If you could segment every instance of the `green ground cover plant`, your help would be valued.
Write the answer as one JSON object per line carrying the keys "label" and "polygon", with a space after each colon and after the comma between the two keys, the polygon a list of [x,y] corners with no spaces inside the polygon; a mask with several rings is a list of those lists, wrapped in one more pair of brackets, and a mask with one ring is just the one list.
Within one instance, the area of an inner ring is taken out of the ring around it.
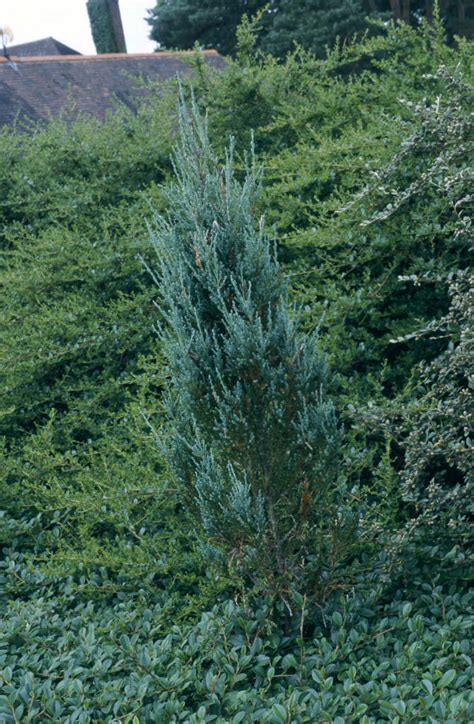
{"label": "green ground cover plant", "polygon": [[[440,24],[390,27],[381,35],[332,51],[325,60],[297,50],[282,63],[256,49],[255,26],[247,20],[239,29],[239,51],[222,72],[207,70],[196,54],[194,79],[182,80],[181,137],[177,113],[178,89],[174,81],[135,116],[123,108],[105,121],[60,119],[30,130],[6,129],[0,135],[0,275],[2,313],[0,323],[0,721],[108,721],[469,722],[474,718],[472,687],[472,368],[472,275],[473,45],[466,40],[447,46]],[[351,534],[333,576],[325,569],[330,533],[342,539],[346,520]],[[256,473],[262,460],[275,463],[272,484],[261,495],[262,527],[254,526],[263,477]],[[316,411],[307,434],[317,435],[304,454],[296,436],[304,409]],[[317,372],[299,398],[286,395],[293,366],[301,384],[308,369]],[[262,393],[256,400],[236,377],[259,370]],[[282,433],[277,414],[296,398],[299,405]],[[276,514],[273,539],[266,515],[275,490]],[[269,434],[265,457],[259,448],[263,430]],[[285,451],[292,451],[292,464],[285,467]],[[225,158],[231,135],[234,156]],[[156,229],[154,215],[168,220]]]}
{"label": "green ground cover plant", "polygon": [[34,601],[25,606],[13,606],[8,619],[1,626],[0,660],[2,664],[3,693],[0,699],[0,711],[5,721],[39,721],[84,722],[96,721],[185,722],[347,722],[470,722],[474,713],[474,697],[469,687],[472,676],[472,594],[457,594],[423,584],[414,603],[397,596],[386,605],[378,601],[375,590],[363,600],[349,599],[338,612],[321,611],[321,617],[302,641],[298,628],[285,634],[269,601],[243,608],[230,601],[207,612],[195,626],[174,626],[164,634],[162,629],[163,613],[159,605],[143,609],[135,602],[102,607],[90,603],[56,610],[57,601]]}

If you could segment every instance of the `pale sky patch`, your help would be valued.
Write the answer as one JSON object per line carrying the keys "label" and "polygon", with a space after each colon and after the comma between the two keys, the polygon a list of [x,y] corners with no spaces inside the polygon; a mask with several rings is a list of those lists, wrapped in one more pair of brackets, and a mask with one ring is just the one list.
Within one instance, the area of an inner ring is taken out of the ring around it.
{"label": "pale sky patch", "polygon": [[[68,46],[84,54],[95,54],[95,47],[92,39],[86,6],[86,0],[0,0],[0,26],[8,26],[12,29],[14,36],[12,44],[19,44],[51,36]],[[152,52],[157,45],[147,37],[151,28],[145,20],[148,10],[155,5],[154,0],[119,0],[128,53]]]}

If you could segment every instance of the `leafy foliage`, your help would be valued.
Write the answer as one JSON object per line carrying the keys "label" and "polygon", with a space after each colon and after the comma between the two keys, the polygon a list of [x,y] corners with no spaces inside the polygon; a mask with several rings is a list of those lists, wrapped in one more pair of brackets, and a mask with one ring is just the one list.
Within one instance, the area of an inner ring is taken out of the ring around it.
{"label": "leafy foliage", "polygon": [[[472,223],[472,100],[472,88],[455,73],[451,76],[444,67],[439,73],[450,93],[443,104],[439,99],[435,104],[419,103],[414,108],[421,125],[406,142],[388,167],[377,175],[378,193],[385,204],[370,222],[379,224],[401,215],[398,229],[407,224],[404,237],[419,245],[409,256],[412,274],[398,275],[399,291],[410,295],[410,319],[404,319],[405,304],[400,307],[391,302],[395,310],[393,331],[405,333],[389,341],[391,345],[402,352],[399,357],[392,353],[392,366],[400,365],[408,382],[405,390],[378,412],[380,426],[385,426],[387,417],[392,420],[391,433],[405,458],[400,471],[403,496],[407,506],[407,535],[413,536],[415,530],[433,541],[433,527],[437,529],[436,546],[451,550],[453,545],[461,547],[461,565],[466,566],[465,553],[472,560],[470,529],[472,522],[472,446],[469,421],[471,402],[470,380],[472,376],[472,296],[470,275],[466,269],[473,240]],[[407,172],[409,158],[416,158],[417,175],[413,180]],[[410,369],[411,378],[407,373],[408,364],[418,358],[424,360]]]}
{"label": "leafy foliage", "polygon": [[404,499],[413,505],[415,518],[410,523],[410,529],[422,527],[437,528],[437,545],[442,544],[442,537],[447,536],[449,544],[471,549],[472,518],[473,514],[472,447],[470,417],[472,410],[472,393],[470,386],[473,374],[473,298],[472,277],[461,273],[451,279],[449,285],[451,304],[446,316],[430,325],[425,334],[443,334],[449,337],[448,348],[437,358],[430,363],[421,363],[415,394],[407,406],[406,415],[399,428],[405,433],[405,463],[402,474]]}
{"label": "leafy foliage", "polygon": [[2,174],[2,253],[1,268],[3,314],[0,329],[1,378],[0,453],[1,543],[14,549],[25,575],[12,576],[1,592],[5,598],[27,598],[35,592],[28,567],[48,566],[41,585],[60,585],[61,576],[69,577],[78,595],[105,597],[127,592],[130,596],[138,587],[167,590],[170,604],[179,599],[181,611],[187,595],[194,596],[198,592],[201,566],[183,515],[180,522],[182,549],[176,537],[176,505],[163,474],[163,462],[142,415],[145,410],[158,427],[160,422],[155,400],[162,383],[155,366],[158,345],[152,326],[154,287],[137,255],[147,254],[148,234],[145,221],[151,198],[159,208],[161,195],[155,183],[164,179],[169,169],[169,96],[163,92],[155,107],[146,107],[137,117],[122,109],[104,124],[80,119],[70,126],[61,119],[30,135],[4,131],[1,140],[5,163]]}
{"label": "leafy foliage", "polygon": [[472,651],[473,595],[454,593],[425,585],[414,603],[398,595],[393,602],[383,605],[374,593],[355,599],[347,598],[339,610],[323,611],[321,620],[305,622],[314,629],[303,643],[298,630],[285,633],[269,603],[264,601],[249,608],[229,602],[206,613],[195,626],[174,626],[165,636],[162,632],[162,611],[159,605],[149,609],[125,603],[104,609],[90,604],[70,607],[61,618],[53,600],[12,607],[9,619],[1,624],[0,662],[3,682],[0,712],[6,722],[53,720],[87,722],[99,719],[150,722],[162,721],[213,722],[300,722],[357,720],[369,724],[381,721],[470,721],[474,714],[474,700],[468,684],[473,674]]}

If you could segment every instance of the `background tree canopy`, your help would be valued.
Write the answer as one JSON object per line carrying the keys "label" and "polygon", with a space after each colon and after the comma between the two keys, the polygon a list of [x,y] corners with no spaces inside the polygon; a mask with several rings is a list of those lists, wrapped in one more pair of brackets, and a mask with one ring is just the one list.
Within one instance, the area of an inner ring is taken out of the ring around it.
{"label": "background tree canopy", "polygon": [[[204,48],[214,48],[225,55],[236,53],[236,29],[243,15],[251,16],[263,10],[260,26],[259,41],[261,48],[281,58],[297,44],[321,57],[325,54],[327,46],[333,46],[337,38],[343,41],[366,32],[372,33],[380,31],[372,21],[392,18],[418,25],[423,16],[431,22],[437,10],[433,0],[344,0],[338,2],[331,0],[247,0],[158,0],[156,6],[149,11],[150,35],[162,48],[190,49],[197,43]],[[440,0],[439,12],[450,35],[457,34],[472,37],[474,30],[474,5],[472,0]]]}

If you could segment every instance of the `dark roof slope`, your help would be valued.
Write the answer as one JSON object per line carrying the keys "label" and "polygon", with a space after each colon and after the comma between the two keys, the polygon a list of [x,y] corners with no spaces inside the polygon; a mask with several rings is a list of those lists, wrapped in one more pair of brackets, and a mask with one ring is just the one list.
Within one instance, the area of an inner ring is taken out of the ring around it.
{"label": "dark roof slope", "polygon": [[40,56],[71,55],[80,55],[80,53],[58,41],[52,37],[42,39],[26,43],[16,45],[6,48],[10,56],[16,56],[20,57],[31,56],[35,57]]}
{"label": "dark roof slope", "polygon": [[[11,56],[11,62],[0,56],[0,125],[10,124],[16,119],[46,120],[51,115],[57,115],[72,102],[75,112],[91,114],[97,118],[103,118],[108,110],[113,107],[115,98],[119,99],[134,111],[137,107],[139,99],[145,97],[149,91],[136,80],[161,81],[175,77],[177,73],[191,73],[191,65],[186,61],[193,53],[116,54],[92,56],[74,55],[70,56],[20,57]],[[203,51],[206,63],[217,68],[223,68],[224,60],[215,50]]]}

